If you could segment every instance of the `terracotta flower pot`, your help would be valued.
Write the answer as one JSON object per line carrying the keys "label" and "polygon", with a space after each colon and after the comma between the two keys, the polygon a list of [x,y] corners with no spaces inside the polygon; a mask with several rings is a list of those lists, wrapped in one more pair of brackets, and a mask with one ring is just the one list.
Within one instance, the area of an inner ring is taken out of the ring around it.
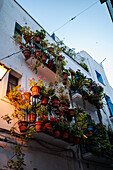
{"label": "terracotta flower pot", "polygon": [[39,98],[40,94],[40,87],[38,86],[32,86],[31,90],[32,92],[32,96],[35,98]]}
{"label": "terracotta flower pot", "polygon": [[49,97],[47,96],[42,96],[41,99],[41,104],[43,105],[47,105],[49,100]]}
{"label": "terracotta flower pot", "polygon": [[53,47],[49,47],[49,52],[51,52],[55,49]]}
{"label": "terracotta flower pot", "polygon": [[36,131],[38,132],[42,132],[43,130],[44,125],[43,122],[39,121],[36,121],[35,123]]}
{"label": "terracotta flower pot", "polygon": [[41,58],[42,59],[42,63],[45,64],[47,59],[47,57],[44,53]]}
{"label": "terracotta flower pot", "polygon": [[63,56],[61,54],[59,57],[58,55],[58,60],[61,61],[63,60]]}
{"label": "terracotta flower pot", "polygon": [[69,134],[66,130],[64,131],[62,131],[61,136],[62,139],[64,140],[68,140]]}
{"label": "terracotta flower pot", "polygon": [[59,100],[56,98],[55,98],[51,101],[52,103],[53,108],[54,107],[58,107],[59,105]]}
{"label": "terracotta flower pot", "polygon": [[55,138],[60,138],[60,130],[59,129],[55,129],[53,132],[54,139]]}
{"label": "terracotta flower pot", "polygon": [[32,113],[28,114],[28,119],[29,123],[34,123],[36,118],[36,117],[35,113]]}
{"label": "terracotta flower pot", "polygon": [[44,126],[44,130],[46,133],[50,133],[50,135],[53,131],[53,128],[51,124],[52,123],[46,123]]}
{"label": "terracotta flower pot", "polygon": [[20,132],[26,132],[28,130],[28,126],[29,122],[27,121],[21,121],[17,124],[19,125]]}
{"label": "terracotta flower pot", "polygon": [[31,96],[31,93],[29,92],[24,92],[23,97],[24,95],[25,100],[29,100]]}
{"label": "terracotta flower pot", "polygon": [[38,35],[38,38],[37,36],[35,40],[38,44],[41,40],[41,39]]}
{"label": "terracotta flower pot", "polygon": [[40,50],[36,50],[35,53],[36,57],[39,57],[41,55],[41,51]]}
{"label": "terracotta flower pot", "polygon": [[25,55],[26,60],[30,58],[30,50],[27,49],[23,51],[24,57]]}
{"label": "terracotta flower pot", "polygon": [[51,70],[53,67],[53,62],[54,61],[50,60],[48,62],[48,66]]}
{"label": "terracotta flower pot", "polygon": [[63,73],[63,80],[67,80],[68,78],[68,74],[64,72]]}
{"label": "terracotta flower pot", "polygon": [[69,116],[73,117],[74,115],[74,109],[69,109]]}

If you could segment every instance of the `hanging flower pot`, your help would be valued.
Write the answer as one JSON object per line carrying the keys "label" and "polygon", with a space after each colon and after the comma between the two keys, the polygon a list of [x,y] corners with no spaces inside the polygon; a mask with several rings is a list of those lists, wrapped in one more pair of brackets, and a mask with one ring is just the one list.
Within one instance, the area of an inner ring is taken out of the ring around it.
{"label": "hanging flower pot", "polygon": [[36,50],[35,53],[36,57],[39,57],[41,55],[41,51],[40,50]]}
{"label": "hanging flower pot", "polygon": [[30,58],[30,50],[27,49],[23,51],[23,55],[24,54],[26,60]]}
{"label": "hanging flower pot", "polygon": [[44,125],[42,121],[36,121],[35,123],[36,131],[38,132],[42,132],[43,130]]}
{"label": "hanging flower pot", "polygon": [[42,63],[45,64],[47,59],[47,58],[46,54],[43,54],[41,58],[42,59]]}
{"label": "hanging flower pot", "polygon": [[42,96],[41,99],[41,104],[43,105],[47,105],[49,100],[49,97],[47,96]]}
{"label": "hanging flower pot", "polygon": [[50,134],[53,132],[53,128],[51,124],[52,123],[45,123],[44,127],[44,131],[47,133],[51,133]]}
{"label": "hanging flower pot", "polygon": [[65,72],[63,72],[63,80],[67,80],[68,78],[68,74]]}
{"label": "hanging flower pot", "polygon": [[24,95],[25,100],[30,100],[31,94],[30,92],[24,92],[23,97]]}
{"label": "hanging flower pot", "polygon": [[28,119],[29,123],[34,123],[36,118],[36,117],[35,113],[32,113],[28,114]]}
{"label": "hanging flower pot", "polygon": [[37,37],[36,37],[35,41],[38,43],[40,43],[41,39],[39,36]]}
{"label": "hanging flower pot", "polygon": [[59,105],[59,99],[56,97],[55,97],[51,99],[52,106],[54,107],[58,107]]}
{"label": "hanging flower pot", "polygon": [[32,96],[35,98],[39,98],[40,94],[40,87],[38,86],[32,86],[31,90],[32,92]]}
{"label": "hanging flower pot", "polygon": [[54,139],[55,138],[60,138],[60,130],[59,129],[55,129],[53,132]]}
{"label": "hanging flower pot", "polygon": [[29,122],[27,121],[21,121],[17,124],[19,125],[20,132],[26,132],[28,130],[28,126]]}
{"label": "hanging flower pot", "polygon": [[69,116],[72,117],[74,116],[74,109],[69,109]]}
{"label": "hanging flower pot", "polygon": [[67,112],[69,111],[69,106],[67,105],[64,106],[64,111]]}
{"label": "hanging flower pot", "polygon": [[56,115],[59,115],[60,113],[59,109],[58,111],[57,109],[55,112]]}
{"label": "hanging flower pot", "polygon": [[53,47],[49,47],[48,50],[50,52],[51,52],[55,49]]}
{"label": "hanging flower pot", "polygon": [[61,54],[59,57],[58,55],[58,60],[61,61],[63,60],[63,56]]}
{"label": "hanging flower pot", "polygon": [[49,60],[48,62],[48,66],[51,70],[53,67],[53,60]]}

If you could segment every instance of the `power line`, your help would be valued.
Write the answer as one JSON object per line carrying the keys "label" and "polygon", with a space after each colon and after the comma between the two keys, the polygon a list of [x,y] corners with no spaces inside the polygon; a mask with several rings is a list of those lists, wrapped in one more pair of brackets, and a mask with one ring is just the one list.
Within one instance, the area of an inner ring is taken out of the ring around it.
{"label": "power line", "polygon": [[80,15],[86,11],[93,6],[99,2],[100,1],[97,1],[91,5],[79,13],[75,16],[73,17],[68,21],[64,24],[54,31],[52,32],[55,32],[62,28],[63,27],[70,22],[75,19]]}
{"label": "power line", "polygon": [[20,51],[13,53],[12,54],[5,57],[1,59],[0,60],[1,61],[12,56],[21,52],[21,49]]}

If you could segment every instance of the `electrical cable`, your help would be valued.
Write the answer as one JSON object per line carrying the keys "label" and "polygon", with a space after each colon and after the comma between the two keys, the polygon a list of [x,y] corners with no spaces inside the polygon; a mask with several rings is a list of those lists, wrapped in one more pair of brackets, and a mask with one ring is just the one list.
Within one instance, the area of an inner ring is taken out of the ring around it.
{"label": "electrical cable", "polygon": [[1,60],[0,58],[0,62],[1,61],[12,56],[21,52],[21,49],[20,51],[13,53],[12,54],[2,58]]}
{"label": "electrical cable", "polygon": [[63,27],[70,22],[75,19],[80,15],[86,11],[93,6],[99,2],[100,1],[97,1],[91,5],[79,13],[75,16],[73,17],[68,21],[64,24],[54,31],[52,32],[55,32],[62,28]]}

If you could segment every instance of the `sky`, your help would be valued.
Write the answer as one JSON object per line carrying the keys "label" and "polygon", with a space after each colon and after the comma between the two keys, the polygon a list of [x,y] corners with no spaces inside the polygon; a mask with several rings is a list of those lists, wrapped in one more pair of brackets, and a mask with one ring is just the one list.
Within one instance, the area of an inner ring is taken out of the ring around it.
{"label": "sky", "polygon": [[[111,19],[107,8],[106,3],[101,4],[99,0],[40,0],[17,0],[18,3],[37,21],[50,35],[54,32],[57,37],[61,40],[63,40],[64,44],[71,48],[75,48],[75,53],[79,52],[83,50],[87,52],[91,57],[99,63],[103,61],[104,59],[103,66],[110,85],[113,87],[113,23]],[[77,16],[75,19],[70,22],[69,23],[68,21],[75,16]],[[63,24],[64,26],[61,29],[57,30],[58,28],[62,26]],[[66,22],[68,22],[65,26]],[[85,11],[82,13],[80,12]]]}

